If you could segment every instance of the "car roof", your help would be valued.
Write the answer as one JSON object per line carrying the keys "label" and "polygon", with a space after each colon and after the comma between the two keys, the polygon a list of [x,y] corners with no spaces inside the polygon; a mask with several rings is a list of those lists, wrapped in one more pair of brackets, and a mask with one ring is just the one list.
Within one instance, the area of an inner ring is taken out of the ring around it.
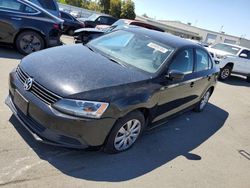
{"label": "car roof", "polygon": [[94,15],[99,16],[103,16],[107,17],[114,18],[114,17],[108,14],[100,13],[93,13],[95,14],[91,14],[91,16]]}
{"label": "car roof", "polygon": [[[163,32],[165,32],[165,30],[161,28],[158,27],[146,22],[137,20],[125,19],[119,19],[125,22],[123,23],[130,25],[134,25],[146,28],[155,30]],[[139,25],[136,25],[137,24]]]}
{"label": "car roof", "polygon": [[153,30],[140,27],[129,27],[124,29],[123,29],[137,34],[146,36],[156,41],[170,46],[174,48],[179,48],[191,46],[200,48],[204,48],[199,45],[185,39],[163,32],[161,32]]}

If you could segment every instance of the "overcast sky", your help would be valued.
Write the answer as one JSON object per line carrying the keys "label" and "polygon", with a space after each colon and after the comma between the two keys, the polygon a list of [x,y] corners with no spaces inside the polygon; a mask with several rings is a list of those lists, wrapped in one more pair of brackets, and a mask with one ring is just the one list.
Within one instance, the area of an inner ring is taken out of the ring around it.
{"label": "overcast sky", "polygon": [[134,0],[136,9],[136,14],[141,15],[145,13],[149,16],[156,19],[161,20],[163,19],[168,20],[176,20],[180,21],[184,23],[190,22],[194,25],[202,28],[211,30],[219,32],[222,29],[225,33],[242,37],[250,39],[250,0]]}

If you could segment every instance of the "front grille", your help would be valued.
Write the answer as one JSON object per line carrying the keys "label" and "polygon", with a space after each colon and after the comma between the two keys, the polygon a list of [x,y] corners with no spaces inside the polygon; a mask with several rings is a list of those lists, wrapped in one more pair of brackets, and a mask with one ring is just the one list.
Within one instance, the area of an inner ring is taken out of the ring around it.
{"label": "front grille", "polygon": [[[34,81],[32,86],[30,90],[29,91],[37,97],[47,104],[51,105],[60,99],[61,99],[61,97],[48,90],[41,85],[35,81]],[[20,81],[24,84],[24,83],[28,77],[30,76],[26,73],[18,66],[16,70],[17,75]]]}

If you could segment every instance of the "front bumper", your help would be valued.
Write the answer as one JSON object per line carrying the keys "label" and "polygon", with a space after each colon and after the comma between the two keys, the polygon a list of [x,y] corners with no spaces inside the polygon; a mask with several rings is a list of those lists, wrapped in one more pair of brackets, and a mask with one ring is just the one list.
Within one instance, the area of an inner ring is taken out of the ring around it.
{"label": "front bumper", "polygon": [[[81,143],[76,139],[64,136],[64,135],[57,134],[47,129],[47,130],[43,127],[40,125],[38,125],[30,119],[25,118],[25,116],[20,112],[18,110],[15,106],[10,96],[8,96],[5,101],[5,104],[10,108],[13,113],[13,114],[21,124],[33,137],[36,141],[41,142],[47,144],[58,146],[66,147],[79,148],[84,149],[88,147],[88,145]],[[50,139],[47,138],[49,137]]]}
{"label": "front bumper", "polygon": [[[10,80],[9,87],[10,91],[8,96],[5,102],[19,121],[31,134],[37,141],[49,144],[66,147],[83,149],[89,146],[99,146],[103,145],[109,133],[115,122],[114,118],[93,119],[81,118],[71,116],[63,114],[57,111],[47,104],[42,101],[32,93],[23,89],[23,85],[20,81],[16,75],[16,72],[12,72],[10,75]],[[21,107],[16,104],[14,98],[16,92],[20,93],[28,102],[28,107],[27,113],[24,114]]]}

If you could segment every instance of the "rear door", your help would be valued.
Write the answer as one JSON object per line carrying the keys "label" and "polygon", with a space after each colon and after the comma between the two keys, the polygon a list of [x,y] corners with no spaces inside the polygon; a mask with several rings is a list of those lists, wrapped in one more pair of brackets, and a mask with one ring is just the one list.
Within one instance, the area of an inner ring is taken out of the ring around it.
{"label": "rear door", "polygon": [[210,56],[207,51],[201,48],[196,48],[195,51],[195,65],[193,77],[195,83],[193,89],[193,93],[199,101],[200,99],[209,87],[211,85],[211,81],[215,79],[215,74],[213,68],[213,62]]}
{"label": "rear door", "polygon": [[0,0],[0,42],[11,43],[13,43],[16,34],[24,23],[24,20],[26,20],[28,16],[26,15],[34,15],[38,13],[38,11],[17,0]]}

